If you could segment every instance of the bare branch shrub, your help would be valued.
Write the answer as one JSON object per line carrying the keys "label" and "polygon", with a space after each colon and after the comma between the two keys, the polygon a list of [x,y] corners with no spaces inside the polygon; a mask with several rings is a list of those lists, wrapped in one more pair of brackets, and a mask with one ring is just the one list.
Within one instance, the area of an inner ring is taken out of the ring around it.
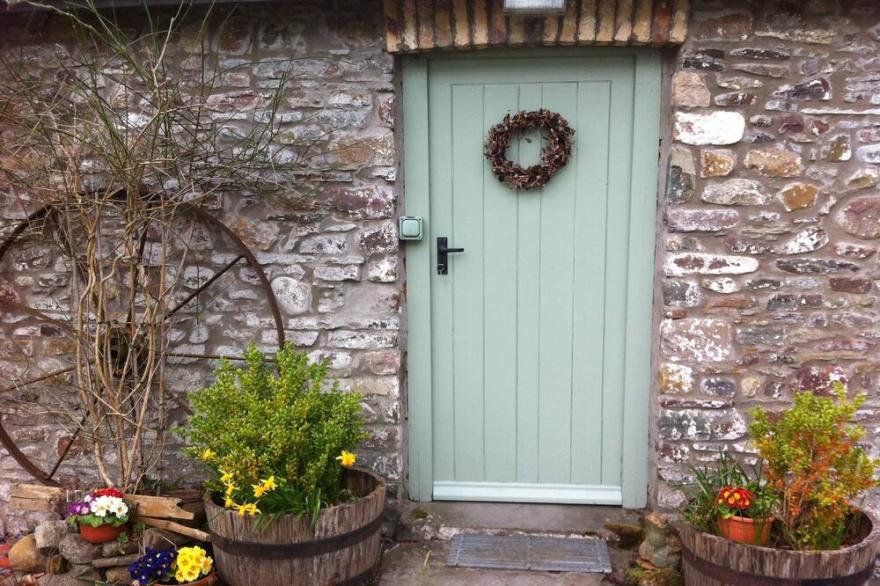
{"label": "bare branch shrub", "polygon": [[[144,7],[135,27],[112,12],[101,11],[89,0],[84,4],[63,9],[40,6],[67,21],[76,35],[71,43],[55,46],[54,76],[48,78],[31,69],[26,51],[6,50],[0,64],[0,189],[22,204],[24,214],[45,210],[33,217],[36,236],[54,240],[70,272],[70,304],[39,313],[43,319],[61,321],[72,345],[73,409],[69,398],[53,411],[87,443],[101,480],[107,485],[135,490],[163,457],[170,396],[166,386],[169,316],[185,296],[180,286],[190,254],[186,212],[195,206],[210,207],[222,194],[245,191],[270,196],[295,182],[298,169],[318,164],[328,136],[279,141],[278,108],[291,77],[292,59],[271,64],[277,72],[277,87],[232,95],[215,92],[218,80],[249,63],[225,67],[209,48],[217,30],[223,29],[225,16],[184,4],[157,13]],[[309,187],[299,186],[296,193],[307,196]]]}

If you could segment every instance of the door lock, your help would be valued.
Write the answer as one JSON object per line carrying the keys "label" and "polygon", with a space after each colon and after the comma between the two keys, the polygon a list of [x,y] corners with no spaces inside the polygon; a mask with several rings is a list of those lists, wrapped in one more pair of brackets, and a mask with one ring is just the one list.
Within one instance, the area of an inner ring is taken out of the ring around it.
{"label": "door lock", "polygon": [[437,273],[441,275],[448,274],[448,253],[457,253],[464,252],[464,248],[452,248],[448,247],[448,237],[437,237]]}

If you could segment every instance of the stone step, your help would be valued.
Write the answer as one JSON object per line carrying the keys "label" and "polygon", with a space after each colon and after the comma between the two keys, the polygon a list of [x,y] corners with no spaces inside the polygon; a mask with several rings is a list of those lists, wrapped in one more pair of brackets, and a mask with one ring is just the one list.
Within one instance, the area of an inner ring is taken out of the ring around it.
{"label": "stone step", "polygon": [[404,501],[397,530],[397,541],[449,540],[459,533],[481,532],[501,535],[523,533],[566,536],[577,535],[597,535],[603,537],[611,537],[605,526],[609,524],[638,526],[641,511],[624,510],[620,507],[575,505],[459,502],[420,502]]}

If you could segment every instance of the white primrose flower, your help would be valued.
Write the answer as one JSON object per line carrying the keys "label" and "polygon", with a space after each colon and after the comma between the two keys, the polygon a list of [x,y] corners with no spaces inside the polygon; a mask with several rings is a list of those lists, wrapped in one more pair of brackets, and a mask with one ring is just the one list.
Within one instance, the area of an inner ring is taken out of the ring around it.
{"label": "white primrose flower", "polygon": [[104,517],[109,513],[115,514],[119,518],[127,513],[128,508],[122,499],[110,496],[99,496],[90,503],[90,508],[93,514],[100,517]]}
{"label": "white primrose flower", "polygon": [[122,502],[119,502],[111,507],[110,510],[116,517],[121,518],[125,516],[128,512],[128,508],[126,504]]}

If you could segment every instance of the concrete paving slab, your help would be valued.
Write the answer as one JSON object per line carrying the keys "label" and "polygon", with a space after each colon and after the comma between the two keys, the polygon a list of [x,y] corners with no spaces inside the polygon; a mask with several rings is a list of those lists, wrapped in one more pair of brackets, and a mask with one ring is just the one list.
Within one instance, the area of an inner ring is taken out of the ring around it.
{"label": "concrete paving slab", "polygon": [[591,574],[536,572],[449,567],[445,565],[449,545],[447,541],[401,543],[393,546],[383,556],[382,572],[379,581],[380,586],[538,586],[597,586],[611,583],[605,581],[606,576],[602,574]]}

